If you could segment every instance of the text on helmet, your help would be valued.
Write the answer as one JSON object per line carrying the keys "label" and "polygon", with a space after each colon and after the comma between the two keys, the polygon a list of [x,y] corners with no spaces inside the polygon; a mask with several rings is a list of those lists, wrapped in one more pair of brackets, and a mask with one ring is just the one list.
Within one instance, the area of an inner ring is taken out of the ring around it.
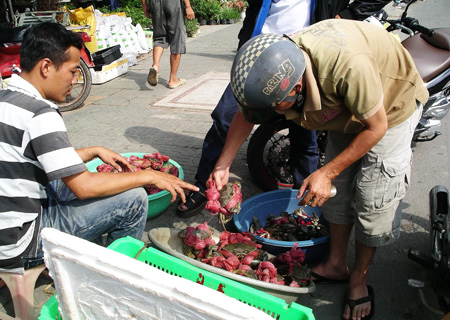
{"label": "text on helmet", "polygon": [[285,91],[289,86],[290,81],[290,77],[294,74],[295,68],[291,61],[287,59],[281,63],[278,67],[278,72],[273,75],[271,79],[269,79],[266,86],[262,90],[264,94],[269,95],[279,86],[282,91]]}

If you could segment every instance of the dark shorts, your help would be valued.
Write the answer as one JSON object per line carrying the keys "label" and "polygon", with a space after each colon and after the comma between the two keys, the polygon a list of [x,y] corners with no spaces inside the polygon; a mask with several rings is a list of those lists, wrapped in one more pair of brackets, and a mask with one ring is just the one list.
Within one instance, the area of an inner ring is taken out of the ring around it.
{"label": "dark shorts", "polygon": [[185,16],[184,11],[181,5],[181,0],[150,0],[150,12],[152,17],[154,46],[158,46],[167,49],[170,45],[170,52],[173,54],[186,54],[186,41],[187,39],[185,23]]}

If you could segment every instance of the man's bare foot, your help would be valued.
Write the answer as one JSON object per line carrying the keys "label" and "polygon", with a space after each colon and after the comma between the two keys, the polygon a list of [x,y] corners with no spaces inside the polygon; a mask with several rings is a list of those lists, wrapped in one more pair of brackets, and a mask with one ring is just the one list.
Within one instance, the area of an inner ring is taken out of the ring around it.
{"label": "man's bare foot", "polygon": [[174,89],[185,84],[186,84],[186,79],[181,78],[177,78],[177,81],[172,83],[170,82],[169,81],[168,86],[170,89]]}

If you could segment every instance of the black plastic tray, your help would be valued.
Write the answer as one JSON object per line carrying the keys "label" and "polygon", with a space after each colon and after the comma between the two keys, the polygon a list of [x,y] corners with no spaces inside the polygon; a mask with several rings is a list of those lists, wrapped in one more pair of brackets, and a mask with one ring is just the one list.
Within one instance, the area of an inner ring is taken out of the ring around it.
{"label": "black plastic tray", "polygon": [[107,65],[113,62],[118,59],[122,56],[122,54],[120,50],[120,45],[116,45],[111,47],[100,50],[92,54],[93,61],[95,66],[100,66]]}

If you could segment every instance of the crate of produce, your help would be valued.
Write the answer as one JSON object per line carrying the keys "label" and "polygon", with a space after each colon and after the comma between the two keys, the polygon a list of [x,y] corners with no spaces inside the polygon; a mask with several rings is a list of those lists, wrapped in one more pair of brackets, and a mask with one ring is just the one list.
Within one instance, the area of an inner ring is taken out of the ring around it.
{"label": "crate of produce", "polygon": [[[194,266],[186,262],[151,247],[147,247],[143,242],[130,237],[126,237],[115,241],[108,248],[132,258],[136,259],[172,275],[184,278],[203,285],[218,291],[265,312],[273,318],[283,320],[311,320],[315,319],[311,309],[296,303],[287,304],[284,300],[273,296],[238,282]],[[57,300],[53,297],[43,306],[39,320],[59,319]]]}
{"label": "crate of produce", "polygon": [[106,65],[110,64],[121,57],[123,55],[122,54],[120,50],[120,45],[116,45],[111,47],[100,50],[92,54],[93,62],[94,60],[94,65],[98,66],[102,65]]}

